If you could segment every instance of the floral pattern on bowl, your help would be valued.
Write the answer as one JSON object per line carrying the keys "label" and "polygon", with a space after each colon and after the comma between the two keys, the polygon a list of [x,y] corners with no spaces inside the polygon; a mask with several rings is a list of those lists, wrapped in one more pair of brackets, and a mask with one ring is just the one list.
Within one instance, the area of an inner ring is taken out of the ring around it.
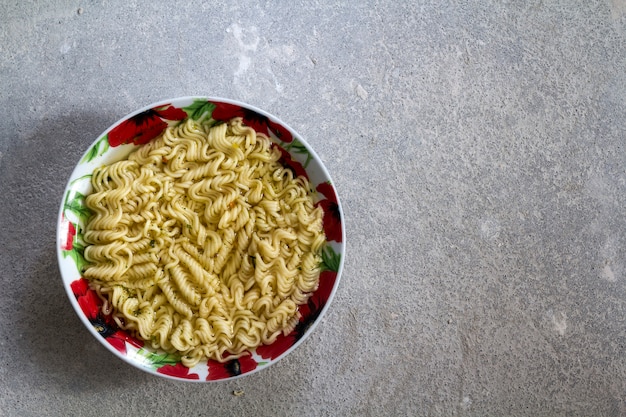
{"label": "floral pattern on bowl", "polygon": [[[313,330],[327,309],[337,289],[344,261],[345,233],[341,206],[329,175],[319,158],[295,131],[271,115],[255,107],[231,100],[202,97],[183,97],[156,103],[127,116],[106,130],[88,149],[72,173],[64,193],[57,224],[57,251],[62,280],[74,309],[90,332],[109,350],[128,363],[150,373],[171,379],[189,381],[205,381],[228,380],[252,373],[268,367],[295,349]],[[235,117],[242,117],[245,124],[268,136],[281,153],[281,162],[297,175],[306,175],[318,194],[318,204],[323,210],[323,225],[327,240],[323,250],[319,287],[299,310],[301,318],[295,329],[286,336],[281,335],[273,344],[260,346],[242,357],[223,363],[210,360],[201,362],[192,368],[183,367],[179,356],[147,347],[143,342],[117,326],[114,320],[101,312],[102,301],[81,274],[85,265],[83,231],[92,211],[85,205],[85,198],[91,191],[91,174],[95,167],[124,159],[136,146],[144,144],[157,137],[169,126],[188,118],[198,121],[225,121]]]}

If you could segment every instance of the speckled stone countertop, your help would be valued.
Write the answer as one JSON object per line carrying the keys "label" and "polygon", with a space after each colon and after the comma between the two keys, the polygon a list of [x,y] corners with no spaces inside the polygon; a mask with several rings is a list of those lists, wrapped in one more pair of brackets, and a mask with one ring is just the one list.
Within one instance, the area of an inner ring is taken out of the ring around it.
{"label": "speckled stone countertop", "polygon": [[[437,1],[293,2],[168,2],[53,0],[46,2],[0,1],[0,188],[1,272],[0,309],[0,414],[10,416],[99,416],[104,415],[337,416],[425,415],[434,416],[626,416],[626,4],[625,0],[441,2]],[[317,151],[333,177],[345,210],[347,241],[346,267],[333,305],[311,337],[291,355],[265,370],[233,382],[202,384],[178,383],[145,374],[114,357],[87,332],[68,302],[57,267],[55,241],[56,218],[66,180],[86,147],[114,122],[135,109],[161,99],[197,94],[242,100],[273,113],[295,128]]]}

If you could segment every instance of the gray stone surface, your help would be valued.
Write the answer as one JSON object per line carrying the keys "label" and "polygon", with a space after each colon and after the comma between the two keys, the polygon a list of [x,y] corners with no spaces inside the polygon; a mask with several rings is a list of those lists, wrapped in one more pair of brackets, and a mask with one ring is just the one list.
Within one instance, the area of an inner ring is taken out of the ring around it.
{"label": "gray stone surface", "polygon": [[[0,228],[3,237],[0,243],[0,414],[12,416],[121,415],[290,415],[573,416],[626,416],[626,4],[625,0],[440,2],[422,1],[169,2],[54,0],[46,2],[0,1]],[[97,135],[126,113],[157,100],[191,94],[222,96],[249,102],[283,118],[316,149],[334,178],[345,210],[348,256],[336,300],[315,333],[293,354],[266,370],[233,382],[201,385],[170,382],[131,368],[106,351],[83,327],[67,300],[56,264],[55,223],[62,192],[74,164]]]}

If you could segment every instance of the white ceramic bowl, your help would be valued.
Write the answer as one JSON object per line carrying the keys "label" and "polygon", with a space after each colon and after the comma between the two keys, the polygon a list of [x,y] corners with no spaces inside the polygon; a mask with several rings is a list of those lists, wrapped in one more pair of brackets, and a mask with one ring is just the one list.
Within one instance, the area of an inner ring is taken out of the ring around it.
{"label": "white ceramic bowl", "polygon": [[[161,101],[142,108],[126,116],[107,129],[87,150],[75,168],[64,192],[57,223],[57,253],[63,283],[73,307],[89,331],[108,349],[124,361],[147,372],[175,380],[194,381],[230,380],[266,368],[291,352],[310,334],[328,308],[337,288],[343,266],[345,249],[345,233],[342,209],[330,176],[318,156],[296,132],[277,118],[253,106],[227,99],[195,96]],[[89,287],[87,281],[81,277],[81,270],[84,265],[82,232],[90,214],[83,199],[91,192],[90,178],[95,167],[124,159],[136,146],[149,141],[160,134],[169,125],[178,123],[185,118],[211,117],[217,120],[226,120],[238,116],[243,118],[245,124],[269,136],[283,151],[283,163],[297,173],[305,173],[316,190],[319,204],[324,209],[324,230],[328,239],[324,249],[319,288],[313,293],[307,304],[300,306],[301,320],[292,333],[278,338],[273,344],[259,347],[243,357],[222,364],[212,360],[201,362],[192,368],[183,367],[178,356],[149,348],[140,340],[116,326],[114,322],[99,311],[101,301]]]}

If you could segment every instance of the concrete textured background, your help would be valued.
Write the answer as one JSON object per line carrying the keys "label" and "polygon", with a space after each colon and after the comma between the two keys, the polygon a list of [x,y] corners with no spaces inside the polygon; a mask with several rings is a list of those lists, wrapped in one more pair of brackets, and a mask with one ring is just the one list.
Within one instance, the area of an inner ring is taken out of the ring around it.
{"label": "concrete textured background", "polygon": [[[46,2],[1,0],[0,5],[0,256],[0,415],[18,416],[57,415],[233,415],[379,416],[384,415],[477,416],[626,416],[626,0],[489,0],[472,2],[408,1],[301,1],[203,2],[53,0]],[[348,251],[343,277],[332,307],[311,337],[294,353],[268,369],[234,382],[205,384],[174,383],[131,368],[106,351],[85,329],[67,301],[56,264],[55,221],[66,180],[83,151],[103,130],[128,112],[157,100],[192,94],[219,96],[245,101],[279,116],[298,131],[318,152],[335,180],[345,211]],[[236,388],[246,391],[240,398],[231,394]]]}

